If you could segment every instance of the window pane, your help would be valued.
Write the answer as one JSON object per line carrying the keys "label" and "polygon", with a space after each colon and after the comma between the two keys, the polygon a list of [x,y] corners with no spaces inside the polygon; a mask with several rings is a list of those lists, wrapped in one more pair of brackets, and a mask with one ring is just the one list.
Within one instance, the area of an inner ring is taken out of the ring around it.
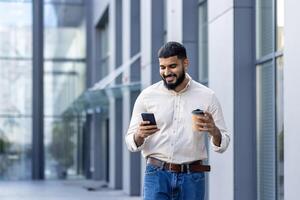
{"label": "window pane", "polygon": [[275,78],[274,67],[271,61],[257,67],[257,156],[258,186],[258,200],[275,200],[275,194],[276,184],[275,180],[276,168],[276,154],[275,147],[276,149],[275,126]]}
{"label": "window pane", "polygon": [[45,50],[44,54],[46,59],[59,58],[85,58],[85,30],[84,11],[84,7],[80,4],[76,4],[66,5],[61,3],[59,4],[45,4],[44,8],[45,10],[44,18],[44,22]]}
{"label": "window pane", "polygon": [[32,128],[31,129],[32,119],[31,112],[32,106],[32,63],[31,59],[32,55],[32,4],[29,0],[25,2],[3,1],[0,4],[0,83],[1,87],[0,94],[0,179],[10,180],[27,179],[31,179],[31,150]]}
{"label": "window pane", "polygon": [[74,116],[58,117],[53,116],[45,118],[45,132],[48,134],[45,134],[45,153],[46,165],[45,174],[48,179],[59,179],[74,178],[79,177],[82,172],[82,129],[81,120],[78,116]]}
{"label": "window pane", "polygon": [[199,81],[202,83],[207,84],[208,80],[208,37],[207,14],[207,1],[199,6],[199,52]]}
{"label": "window pane", "polygon": [[16,3],[12,2],[0,2],[0,45],[0,58],[13,58],[24,59],[24,58],[28,59],[31,57],[32,49],[32,10],[30,2],[26,3],[20,2]]}
{"label": "window pane", "polygon": [[277,181],[278,200],[283,200],[284,198],[284,119],[283,112],[284,114],[283,99],[284,95],[283,80],[283,57],[281,57],[277,59],[277,63],[276,88],[276,97],[277,127],[277,177],[278,183]]}
{"label": "window pane", "polygon": [[25,115],[31,115],[32,111],[32,73],[31,75],[32,69],[32,64],[31,60],[23,61],[19,61],[15,59],[0,59],[0,83],[1,87],[0,94],[0,114]]}
{"label": "window pane", "polygon": [[256,9],[256,29],[257,33],[256,34],[257,54],[257,59],[261,58],[261,57],[271,53],[274,51],[274,29],[275,31],[274,22],[274,0],[257,0]]}
{"label": "window pane", "polygon": [[85,63],[75,62],[45,62],[44,75],[44,80],[45,84],[44,89],[44,94],[46,98],[44,99],[45,103],[45,108],[44,112],[46,116],[55,116],[62,115],[63,113],[78,96],[84,91],[85,87]]}
{"label": "window pane", "polygon": [[284,44],[284,0],[277,0],[277,25],[276,29],[277,33],[277,50],[283,50]]}
{"label": "window pane", "polygon": [[51,179],[59,179],[70,178],[76,176],[80,176],[79,166],[82,166],[78,161],[80,150],[79,136],[80,132],[80,122],[77,116],[65,116],[64,113],[71,105],[76,98],[80,96],[86,87],[85,84],[85,71],[86,67],[85,60],[85,27],[84,4],[76,1],[45,1],[49,2],[44,5],[45,11],[44,26],[45,44],[44,42],[45,51],[44,74],[44,112],[45,116],[44,121],[45,169],[46,178]]}
{"label": "window pane", "polygon": [[9,116],[6,117],[2,115],[0,118],[0,176],[0,180],[16,180],[31,179],[31,149],[32,129],[31,127],[32,121],[31,117],[27,117]]}

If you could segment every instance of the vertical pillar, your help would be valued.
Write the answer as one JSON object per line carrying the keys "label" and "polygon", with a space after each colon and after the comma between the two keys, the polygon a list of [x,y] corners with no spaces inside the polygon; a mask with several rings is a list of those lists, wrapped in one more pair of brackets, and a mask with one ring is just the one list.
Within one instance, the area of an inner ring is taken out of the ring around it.
{"label": "vertical pillar", "polygon": [[159,0],[154,0],[150,1],[141,1],[141,18],[143,21],[141,24],[141,30],[143,30],[141,33],[141,79],[142,89],[156,82],[161,80],[159,73],[159,64],[158,60],[157,53],[159,49],[164,43],[164,28],[165,24],[164,15],[164,6],[166,6],[163,1]]}
{"label": "vertical pillar", "polygon": [[[210,155],[209,159],[212,169],[209,175],[209,200],[216,200],[221,198],[219,197],[224,197],[224,199],[234,199],[234,184],[233,180],[234,174],[233,166],[234,160],[233,161],[234,133],[234,75],[234,34],[233,1],[225,1],[221,4],[216,1],[208,1],[208,16],[209,30],[208,34],[209,42],[209,56],[208,60],[209,66],[209,87],[216,92],[216,94],[223,108],[223,112],[227,127],[230,132],[231,142],[226,152],[222,154],[214,152],[210,149],[209,155]],[[226,81],[224,81],[224,76],[226,76]]]}
{"label": "vertical pillar", "polygon": [[44,88],[43,79],[43,66],[44,62],[43,57],[43,9],[43,0],[33,0],[32,4],[33,8],[33,50],[32,61],[33,65],[32,84],[32,97],[33,101],[32,106],[32,164],[32,179],[37,180],[44,179],[44,136],[44,117],[43,86]]}
{"label": "vertical pillar", "polygon": [[182,13],[183,11],[182,18],[182,42],[185,47],[186,47],[187,53],[190,63],[188,72],[191,76],[193,79],[197,80],[198,78],[198,71],[199,67],[198,62],[198,28],[199,24],[198,19],[198,0],[191,0],[184,2],[182,5]]}
{"label": "vertical pillar", "polygon": [[[138,53],[140,50],[140,22],[139,24],[140,16],[140,0],[135,0],[131,1],[123,1],[123,13],[122,11],[123,19],[123,36],[122,40],[123,50],[123,63],[126,63],[130,61],[131,57]],[[125,144],[123,142],[123,188],[126,193],[130,195],[140,195],[140,153],[133,153],[129,152]],[[123,130],[124,134],[126,134],[128,127],[135,98],[132,96],[132,92],[129,87],[125,87],[122,89],[123,105]],[[130,63],[130,67],[125,70],[123,74],[123,84],[128,84],[134,81],[139,81],[140,74],[138,70],[132,70],[132,68],[141,65],[137,65],[138,60],[134,63]],[[122,136],[124,140],[125,135]]]}
{"label": "vertical pillar", "polygon": [[[152,84],[156,82],[161,80],[159,73],[159,64],[157,54],[158,49],[163,45],[164,41],[164,27],[166,26],[164,18],[165,17],[164,12],[166,10],[165,6],[164,1],[158,0],[153,0],[151,1],[141,1],[140,10],[141,8],[141,18],[143,21],[141,24],[141,30],[143,30],[141,33],[141,85],[142,89],[143,89]],[[140,189],[142,192],[145,166],[145,161],[142,157],[141,162],[141,184]]]}
{"label": "vertical pillar", "polygon": [[[120,189],[122,188],[122,155],[121,151],[123,138],[119,135],[119,131],[117,127],[120,126],[121,121],[117,121],[119,113],[119,103],[112,91],[108,89],[107,93],[109,102],[109,115],[108,113],[109,119],[109,167],[110,165],[109,174],[109,185],[111,188]],[[117,32],[116,31],[116,17],[118,14],[116,11],[116,4],[119,2],[116,0],[111,0],[109,6],[109,36],[110,34],[109,47],[110,54],[109,63],[109,72],[115,71],[116,66],[116,50],[117,46],[116,39]],[[111,84],[115,85],[115,81]]]}
{"label": "vertical pillar", "polygon": [[236,0],[234,2],[234,58],[234,132],[236,133],[232,139],[234,146],[234,199],[252,200],[257,198],[256,163],[256,89],[255,85],[256,79],[255,56],[255,30],[255,2],[251,0],[240,1]]}
{"label": "vertical pillar", "polygon": [[298,144],[300,137],[298,130],[299,124],[299,118],[298,118],[300,111],[299,103],[300,94],[298,88],[300,87],[299,70],[298,64],[300,61],[299,53],[300,37],[299,39],[300,29],[296,20],[300,15],[299,11],[300,1],[284,1],[285,12],[284,17],[285,46],[284,47],[284,199],[297,199],[299,195],[299,182],[300,172],[298,167],[300,163],[300,158],[299,154],[300,148]]}
{"label": "vertical pillar", "polygon": [[167,41],[176,41],[181,43],[183,39],[183,11],[183,0],[166,0],[167,2]]}
{"label": "vertical pillar", "polygon": [[[131,46],[130,41],[130,31],[131,25],[130,20],[131,1],[123,1],[122,12],[122,18],[123,30],[122,45],[123,49],[122,54],[122,63],[127,63],[130,59]],[[132,164],[130,161],[130,154],[131,154],[126,147],[126,146],[123,142],[123,190],[128,194],[130,194],[132,185],[131,183],[132,179],[130,171]],[[128,88],[122,88],[123,106],[123,127],[124,133],[125,135],[129,124],[131,112],[130,106],[130,89]],[[128,84],[130,81],[130,74],[131,70],[130,69],[126,69],[123,73],[122,80],[124,84]]]}
{"label": "vertical pillar", "polygon": [[[217,199],[221,196],[226,196],[226,199],[256,199],[256,131],[255,78],[255,60],[254,13],[254,6],[251,0],[242,2],[236,1],[231,1],[220,6],[220,4],[208,1],[209,17],[209,85],[216,93],[222,105],[225,118],[229,130],[231,134],[231,143],[228,149],[224,154],[210,153],[210,162],[212,166],[212,171],[210,174],[210,188],[209,196],[212,200]],[[226,82],[220,80],[226,75]],[[221,189],[216,193],[214,189],[217,187]]]}

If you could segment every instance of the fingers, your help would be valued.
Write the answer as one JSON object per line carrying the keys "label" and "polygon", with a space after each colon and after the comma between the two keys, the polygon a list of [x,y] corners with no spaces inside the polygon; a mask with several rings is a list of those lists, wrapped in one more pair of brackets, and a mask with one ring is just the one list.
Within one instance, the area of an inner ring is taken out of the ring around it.
{"label": "fingers", "polygon": [[213,132],[215,128],[215,125],[214,120],[211,113],[210,113],[206,111],[204,115],[199,115],[195,118],[197,118],[197,122],[196,120],[195,124],[197,128],[197,131],[202,131]]}
{"label": "fingers", "polygon": [[140,130],[138,133],[139,136],[144,139],[145,138],[151,135],[152,135],[158,131],[160,130],[158,129],[152,129],[150,130]]}
{"label": "fingers", "polygon": [[214,121],[212,114],[206,111],[205,112],[205,116],[209,119],[213,121]]}
{"label": "fingers", "polygon": [[213,119],[210,113],[206,112],[205,113],[204,115],[197,115],[196,118],[198,121],[202,121],[207,122],[211,120],[213,120]]}
{"label": "fingers", "polygon": [[139,126],[138,135],[140,136],[138,137],[145,138],[155,133],[161,129],[158,129],[157,125],[148,125],[151,123],[148,121],[142,121]]}
{"label": "fingers", "polygon": [[150,124],[150,121],[141,121],[140,124],[140,126],[146,126]]}
{"label": "fingers", "polygon": [[198,122],[209,123],[214,123],[214,120],[211,114],[212,113],[207,112],[206,111],[204,115],[197,115],[196,118]]}
{"label": "fingers", "polygon": [[196,126],[198,131],[209,131],[214,128],[214,124],[202,122],[196,122]]}

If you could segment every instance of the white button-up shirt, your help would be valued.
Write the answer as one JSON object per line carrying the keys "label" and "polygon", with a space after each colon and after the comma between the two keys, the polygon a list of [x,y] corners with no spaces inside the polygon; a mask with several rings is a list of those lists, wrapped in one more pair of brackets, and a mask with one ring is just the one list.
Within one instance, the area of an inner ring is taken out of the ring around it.
{"label": "white button-up shirt", "polygon": [[[192,131],[192,111],[197,108],[210,112],[212,115],[216,125],[221,132],[222,138],[220,147],[214,145],[211,137],[211,144],[214,151],[219,152],[224,152],[228,146],[230,140],[223,116],[221,107],[217,98],[212,90],[201,84],[192,80],[188,74],[189,81],[186,87],[179,92],[167,89],[162,81],[150,86],[142,91],[135,103],[129,128],[125,140],[129,150],[134,152],[141,150],[144,157],[150,156],[167,162],[180,164],[187,163],[197,160],[203,160],[207,158],[207,152],[205,142],[205,132]],[[141,115],[144,112],[154,113],[157,125],[160,130],[153,134],[147,137],[142,145],[138,147],[134,140],[134,134],[137,133],[139,124],[142,120]]]}

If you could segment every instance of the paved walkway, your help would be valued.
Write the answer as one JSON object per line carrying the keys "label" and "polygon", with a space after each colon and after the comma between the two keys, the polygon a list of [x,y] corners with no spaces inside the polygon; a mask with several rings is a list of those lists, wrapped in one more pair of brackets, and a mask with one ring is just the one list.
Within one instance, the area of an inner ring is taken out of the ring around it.
{"label": "paved walkway", "polygon": [[98,182],[84,181],[0,181],[0,200],[141,200],[141,197],[129,197],[123,191],[110,189],[100,186],[104,184],[101,184]]}

